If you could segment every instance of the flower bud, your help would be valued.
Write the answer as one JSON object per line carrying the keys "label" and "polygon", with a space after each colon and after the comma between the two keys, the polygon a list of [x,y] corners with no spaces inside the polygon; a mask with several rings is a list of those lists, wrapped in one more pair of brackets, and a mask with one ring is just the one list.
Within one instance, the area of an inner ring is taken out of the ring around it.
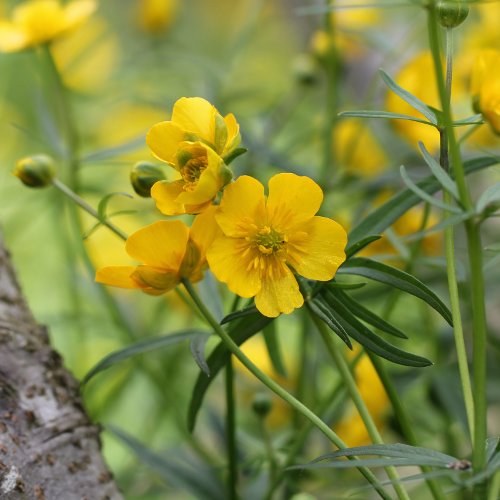
{"label": "flower bud", "polygon": [[46,155],[40,154],[20,159],[16,164],[13,174],[17,177],[27,186],[36,188],[43,187],[50,185],[55,176],[55,171],[53,159]]}
{"label": "flower bud", "polygon": [[158,181],[165,180],[165,176],[161,168],[149,162],[143,161],[135,164],[130,174],[130,182],[135,192],[142,197],[151,197],[150,192],[153,185]]}
{"label": "flower bud", "polygon": [[438,19],[441,25],[446,28],[454,28],[459,26],[467,18],[469,11],[468,5],[462,0],[445,0],[437,4]]}
{"label": "flower bud", "polygon": [[264,418],[268,415],[272,408],[272,402],[268,394],[262,393],[257,393],[253,399],[252,404],[252,408],[256,415],[262,418]]}
{"label": "flower bud", "polygon": [[292,70],[296,80],[300,84],[306,86],[315,85],[318,81],[318,74],[317,67],[313,58],[313,57],[308,54],[301,54],[297,56],[293,62]]}

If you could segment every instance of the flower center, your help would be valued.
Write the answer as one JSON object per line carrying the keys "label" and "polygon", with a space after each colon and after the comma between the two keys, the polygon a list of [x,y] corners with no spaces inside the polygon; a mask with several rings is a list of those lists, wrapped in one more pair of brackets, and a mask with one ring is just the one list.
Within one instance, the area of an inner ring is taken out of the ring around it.
{"label": "flower center", "polygon": [[196,183],[198,180],[201,174],[206,168],[208,164],[208,160],[206,156],[199,156],[191,159],[187,161],[184,165],[181,170],[181,174],[183,179],[186,183]]}
{"label": "flower center", "polygon": [[269,226],[265,226],[259,229],[252,239],[254,243],[262,254],[269,255],[278,252],[286,242],[287,238]]}

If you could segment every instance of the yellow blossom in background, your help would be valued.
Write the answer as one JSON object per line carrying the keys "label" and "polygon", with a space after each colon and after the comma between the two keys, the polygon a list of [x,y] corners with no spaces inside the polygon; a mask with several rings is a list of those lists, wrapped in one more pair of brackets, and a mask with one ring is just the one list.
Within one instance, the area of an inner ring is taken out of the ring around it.
{"label": "yellow blossom in background", "polygon": [[11,19],[0,19],[0,52],[15,52],[48,42],[65,33],[75,28],[92,14],[96,8],[96,3],[92,0],[75,0],[63,5],[58,0],[29,0],[15,7],[12,12]]}
{"label": "yellow blossom in background", "polygon": [[166,31],[171,25],[175,17],[178,6],[177,0],[139,0],[138,7],[138,20],[141,27],[145,30],[154,33],[160,33]]}
{"label": "yellow blossom in background", "polygon": [[348,118],[339,121],[334,130],[333,135],[333,144],[339,164],[343,167],[351,174],[366,177],[372,177],[378,175],[386,168],[388,160],[384,151],[375,138],[367,125],[361,120]]}
{"label": "yellow blossom in background", "polygon": [[500,133],[500,50],[489,49],[480,52],[477,58],[473,69],[471,81],[471,93],[475,106],[496,133]]}
{"label": "yellow blossom in background", "polygon": [[96,282],[123,288],[139,289],[151,295],[158,295],[171,291],[184,277],[194,282],[201,280],[206,263],[206,251],[216,233],[217,229],[213,216],[214,210],[209,210],[197,217],[190,230],[182,221],[158,221],[141,229],[130,236],[127,240],[125,247],[128,254],[134,259],[143,263],[137,266],[112,266],[99,269],[96,274]]}
{"label": "yellow blossom in background", "polygon": [[344,250],[347,240],[346,232],[338,223],[325,217],[315,216],[323,200],[322,189],[309,178],[286,173],[273,176],[269,182],[269,196],[265,196],[264,187],[258,180],[243,175],[225,189],[220,206],[216,213],[216,220],[222,231],[206,253],[210,268],[219,281],[226,283],[231,291],[243,297],[255,297],[256,306],[261,313],[273,318],[282,313],[290,313],[304,303],[293,271],[309,279],[325,281],[332,279],[338,268],[345,260]]}
{"label": "yellow blossom in background", "polygon": [[200,142],[181,142],[178,146],[177,154],[172,165],[179,173],[180,179],[172,181],[160,181],[154,184],[151,190],[151,197],[155,199],[157,208],[166,215],[175,215],[187,213],[199,213],[208,208],[218,193],[232,178],[232,173],[221,158],[210,148]]}
{"label": "yellow blossom in background", "polygon": [[147,135],[147,143],[153,154],[160,160],[175,165],[178,154],[179,144],[188,141],[193,142],[200,141],[215,151],[219,156],[224,157],[233,151],[240,143],[239,127],[233,114],[222,117],[214,106],[204,99],[199,97],[189,98],[184,97],[177,100],[173,108],[171,120],[158,123],[152,127]]}

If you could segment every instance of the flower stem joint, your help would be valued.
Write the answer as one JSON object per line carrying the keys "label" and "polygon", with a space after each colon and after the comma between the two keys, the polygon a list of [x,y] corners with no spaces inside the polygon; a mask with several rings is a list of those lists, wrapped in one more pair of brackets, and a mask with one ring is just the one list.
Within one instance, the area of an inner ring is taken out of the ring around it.
{"label": "flower stem joint", "polygon": [[39,154],[20,159],[16,164],[13,174],[21,180],[27,187],[39,188],[51,185],[52,181],[55,177],[55,170],[53,158],[43,154]]}

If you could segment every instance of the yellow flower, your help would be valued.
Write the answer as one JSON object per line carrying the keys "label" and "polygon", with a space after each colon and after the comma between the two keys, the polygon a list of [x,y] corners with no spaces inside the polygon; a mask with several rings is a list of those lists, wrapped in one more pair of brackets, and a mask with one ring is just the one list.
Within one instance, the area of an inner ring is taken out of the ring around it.
{"label": "yellow flower", "polygon": [[177,0],[139,0],[139,22],[141,27],[145,30],[154,33],[160,33],[169,28],[174,18],[175,13],[177,9]]}
{"label": "yellow flower", "polygon": [[218,229],[214,221],[214,208],[196,218],[190,230],[182,221],[158,221],[139,230],[128,238],[125,247],[128,254],[134,259],[144,263],[137,266],[112,266],[99,269],[96,274],[96,282],[123,288],[137,288],[150,295],[158,295],[171,291],[184,277],[194,282],[201,280],[206,262],[205,254]]}
{"label": "yellow flower", "polygon": [[240,140],[239,127],[233,114],[222,117],[214,106],[204,99],[199,97],[189,98],[182,97],[174,105],[171,120],[161,122],[153,126],[147,135],[146,141],[155,156],[160,160],[170,164],[174,164],[178,155],[179,144],[188,141],[193,142],[200,141],[212,149],[221,157],[225,157],[239,145]]}
{"label": "yellow flower", "polygon": [[500,50],[490,49],[481,51],[478,56],[473,69],[471,81],[471,93],[476,106],[483,116],[489,123],[492,128],[496,133],[500,133]]}
{"label": "yellow flower", "polygon": [[289,313],[304,303],[293,271],[307,278],[324,281],[332,279],[345,257],[344,249],[347,241],[345,230],[333,220],[315,215],[320,207],[323,197],[322,189],[309,178],[286,173],[273,176],[269,183],[269,195],[266,200],[263,184],[248,176],[242,176],[225,189],[220,206],[215,216],[223,234],[217,236],[207,253],[207,259],[211,270],[218,279],[227,284],[230,290],[243,297],[255,297],[255,303],[260,312],[269,317],[275,317],[282,313]]}
{"label": "yellow flower", "polygon": [[232,178],[232,174],[221,158],[210,148],[200,142],[180,142],[173,166],[179,173],[181,178],[172,182],[162,181],[155,183],[151,190],[151,197],[155,199],[158,209],[166,215],[175,215],[187,213],[199,213],[208,208],[217,194]]}
{"label": "yellow flower", "polygon": [[58,0],[29,0],[14,8],[12,14],[12,20],[0,20],[0,52],[15,52],[48,42],[65,33],[75,28],[93,13],[96,8],[95,0],[75,0],[62,6]]}

